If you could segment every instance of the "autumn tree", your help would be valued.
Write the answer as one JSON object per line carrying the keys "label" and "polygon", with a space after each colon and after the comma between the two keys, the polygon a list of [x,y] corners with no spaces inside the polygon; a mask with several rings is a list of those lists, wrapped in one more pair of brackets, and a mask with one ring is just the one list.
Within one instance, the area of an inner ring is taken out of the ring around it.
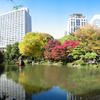
{"label": "autumn tree", "polygon": [[[68,41],[66,40],[64,44],[60,45],[56,45],[52,50],[51,55],[52,55],[52,59],[59,61],[60,59],[62,62],[66,62],[70,60],[70,62],[72,58],[71,58],[68,56],[70,52],[71,53],[74,49],[74,48],[78,46],[79,45],[78,41],[74,41],[72,40]],[[69,58],[70,58],[70,59],[69,60]]]}
{"label": "autumn tree", "polygon": [[78,41],[70,40],[68,41],[67,39],[64,44],[62,44],[63,47],[70,51],[72,51],[75,47],[79,45],[79,42]]}
{"label": "autumn tree", "polygon": [[60,41],[56,40],[50,40],[47,44],[46,43],[45,50],[44,54],[45,58],[50,60],[52,58],[52,54],[51,53],[53,48],[58,45],[61,45]]}
{"label": "autumn tree", "polygon": [[62,61],[65,61],[66,59],[67,54],[65,46],[64,48],[63,45],[57,45],[53,48],[52,49],[51,53],[52,59],[56,60],[54,61],[60,61],[58,60]]}
{"label": "autumn tree", "polygon": [[22,42],[20,42],[19,47],[20,53],[25,56],[28,56],[38,58],[42,56],[43,56],[44,49],[44,45],[45,47],[46,43],[48,40],[46,40],[48,36],[49,37],[51,36],[48,34],[44,34],[32,32],[28,33],[27,33]]}
{"label": "autumn tree", "polygon": [[81,29],[74,32],[74,34],[77,38],[78,42],[79,40],[80,45],[84,47],[85,49],[86,50],[90,52],[97,52],[95,53],[100,54],[100,31],[96,26],[92,26],[86,25],[88,26],[85,26]]}
{"label": "autumn tree", "polygon": [[54,40],[53,36],[52,36],[49,34],[45,33],[41,33],[42,37],[43,35],[43,39],[44,43],[46,43],[50,41],[50,40]]}
{"label": "autumn tree", "polygon": [[73,51],[75,47],[79,45],[78,41],[74,41],[72,40],[68,41],[66,40],[64,44],[61,45],[60,41],[56,40],[50,40],[45,47],[45,50],[44,55],[46,59],[51,59],[55,61],[60,61],[64,62],[68,61],[69,58],[68,54],[72,52]]}

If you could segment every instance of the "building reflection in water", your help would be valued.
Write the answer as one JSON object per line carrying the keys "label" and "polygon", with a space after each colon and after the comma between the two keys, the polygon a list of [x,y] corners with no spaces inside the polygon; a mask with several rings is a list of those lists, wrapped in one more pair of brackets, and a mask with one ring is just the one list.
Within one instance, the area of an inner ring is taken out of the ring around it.
{"label": "building reflection in water", "polygon": [[0,100],[32,100],[32,96],[27,94],[24,89],[20,84],[8,79],[7,78],[5,74],[2,74],[0,78]]}
{"label": "building reflection in water", "polygon": [[[85,96],[76,96],[69,92],[65,93],[67,92],[61,89],[61,88],[57,86],[58,87],[53,87],[49,89],[49,88],[44,90],[43,88],[42,90],[38,88],[35,89],[38,89],[39,93],[36,93],[36,92],[34,89],[35,93],[33,93],[33,95],[26,92],[24,88],[18,83],[17,83],[10,79],[7,79],[6,74],[2,74],[0,77],[0,100],[44,100],[43,98],[48,98],[46,99],[45,100],[100,100],[100,92],[98,89],[97,93],[95,90],[93,93],[84,95]],[[39,91],[40,90],[42,91]],[[50,99],[51,98],[53,99]]]}
{"label": "building reflection in water", "polygon": [[67,91],[67,100],[82,100],[82,97],[76,96],[75,97],[72,93],[68,93]]}
{"label": "building reflection in water", "polygon": [[71,93],[68,93],[67,91],[67,100],[100,100],[100,93],[99,95],[100,92],[96,94],[92,93],[94,94],[89,94],[82,96],[76,96]]}

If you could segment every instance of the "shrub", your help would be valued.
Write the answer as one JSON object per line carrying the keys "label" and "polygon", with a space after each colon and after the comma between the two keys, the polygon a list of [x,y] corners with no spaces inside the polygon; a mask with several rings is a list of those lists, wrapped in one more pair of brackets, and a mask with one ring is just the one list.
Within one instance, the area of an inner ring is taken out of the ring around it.
{"label": "shrub", "polygon": [[73,58],[73,59],[77,60],[81,58],[83,58],[83,56],[84,56],[86,52],[83,47],[79,46],[75,47],[73,51],[71,51],[73,52],[69,54],[70,57],[70,54]]}
{"label": "shrub", "polygon": [[79,64],[83,64],[85,62],[81,59],[77,60],[74,62],[74,64],[79,65]]}
{"label": "shrub", "polygon": [[63,37],[60,39],[60,40],[62,44],[67,40],[69,41],[70,40],[76,40],[76,37],[72,35],[67,35]]}

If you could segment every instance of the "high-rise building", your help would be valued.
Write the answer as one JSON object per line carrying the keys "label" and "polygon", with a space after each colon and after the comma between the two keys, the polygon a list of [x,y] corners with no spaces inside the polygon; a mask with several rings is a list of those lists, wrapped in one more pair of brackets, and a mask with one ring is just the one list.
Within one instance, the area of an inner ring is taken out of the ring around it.
{"label": "high-rise building", "polygon": [[67,34],[74,32],[74,31],[79,29],[83,26],[87,24],[87,20],[85,15],[84,17],[82,14],[74,14],[70,15],[70,17],[68,19],[67,32]]}
{"label": "high-rise building", "polygon": [[5,48],[8,44],[12,44],[16,42],[21,42],[19,41],[23,40],[23,38],[27,32],[31,32],[31,16],[30,16],[28,8],[23,8],[16,10],[5,13],[0,15],[0,48]]}
{"label": "high-rise building", "polygon": [[92,19],[90,20],[90,24],[96,26],[100,28],[100,15],[94,15]]}

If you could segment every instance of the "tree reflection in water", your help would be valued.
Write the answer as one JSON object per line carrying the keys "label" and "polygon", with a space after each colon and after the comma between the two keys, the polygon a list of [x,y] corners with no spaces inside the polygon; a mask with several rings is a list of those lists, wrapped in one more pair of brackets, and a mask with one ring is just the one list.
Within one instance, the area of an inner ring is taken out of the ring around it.
{"label": "tree reflection in water", "polygon": [[5,67],[4,65],[0,65],[0,77],[1,75],[4,71]]}
{"label": "tree reflection in water", "polygon": [[32,66],[28,66],[20,73],[15,74],[13,71],[8,74],[8,78],[10,78],[19,83],[22,85],[26,92],[33,95],[34,94],[41,94],[42,91],[49,91],[52,87],[57,86],[58,86],[63,90],[66,92],[66,96],[68,99],[66,100],[99,100],[100,98],[100,80],[100,70],[94,69],[95,70],[88,69],[90,70],[84,69],[79,69],[79,70],[68,68],[58,68],[54,66],[50,67],[38,66],[30,67]]}

